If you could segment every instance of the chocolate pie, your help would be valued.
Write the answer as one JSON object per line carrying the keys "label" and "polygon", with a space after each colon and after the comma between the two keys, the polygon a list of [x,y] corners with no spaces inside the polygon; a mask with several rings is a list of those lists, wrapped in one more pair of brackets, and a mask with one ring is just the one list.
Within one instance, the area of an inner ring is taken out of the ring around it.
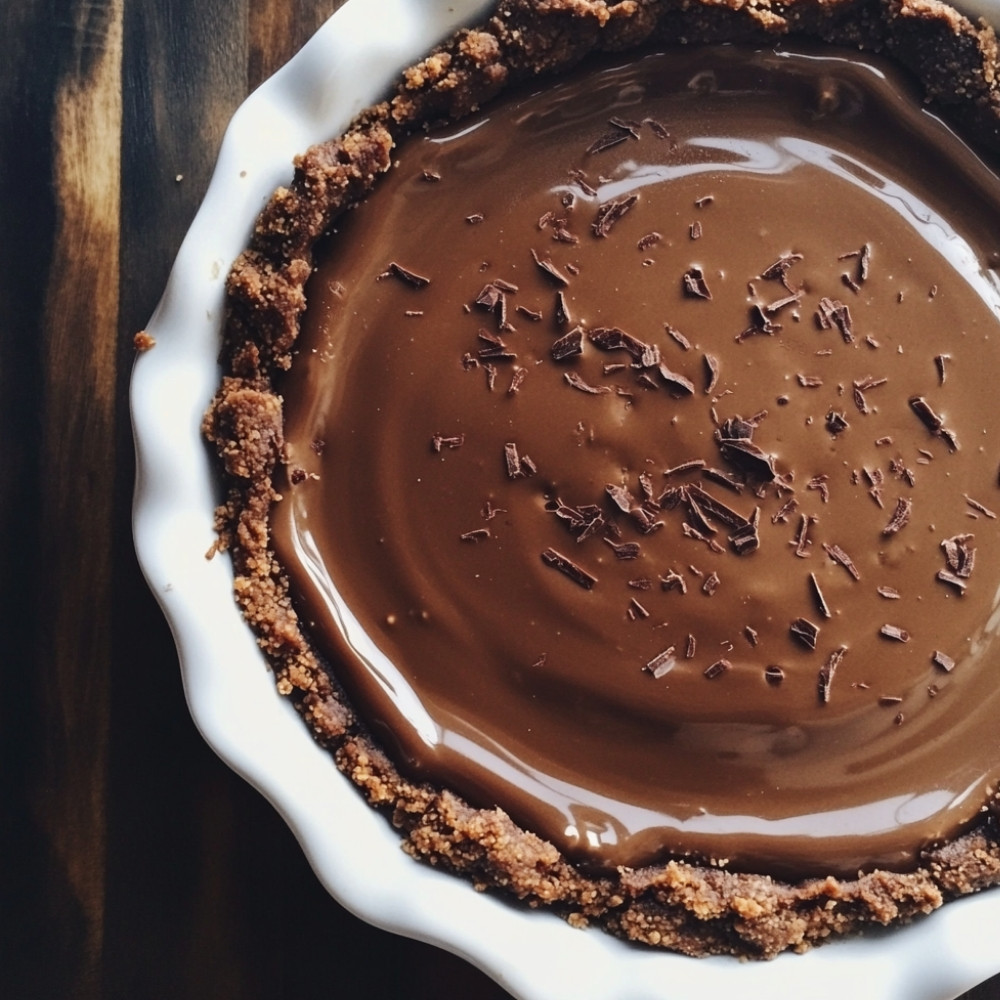
{"label": "chocolate pie", "polygon": [[1000,589],[1000,459],[993,402],[1000,355],[1000,181],[990,164],[1000,147],[994,34],[936,3],[736,4],[511,0],[404,73],[394,95],[297,160],[292,184],[274,195],[229,278],[222,383],[203,428],[219,455],[228,492],[217,525],[236,567],[236,597],[287,695],[343,771],[398,829],[407,852],[489,888],[629,939],[686,953],[764,957],[916,916],[1000,881],[996,783],[1000,768],[998,608]]}

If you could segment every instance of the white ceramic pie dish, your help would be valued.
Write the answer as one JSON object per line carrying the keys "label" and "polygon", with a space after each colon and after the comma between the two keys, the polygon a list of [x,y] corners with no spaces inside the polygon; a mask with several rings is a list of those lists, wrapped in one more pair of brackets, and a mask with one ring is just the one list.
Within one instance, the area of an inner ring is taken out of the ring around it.
{"label": "white ceramic pie dish", "polygon": [[[274,188],[288,179],[293,154],[341,130],[355,113],[379,97],[395,73],[490,5],[482,0],[349,0],[293,61],[248,99],[230,124],[210,189],[178,256],[168,285],[148,328],[157,346],[137,360],[132,380],[132,412],[138,459],[133,528],[141,565],[174,631],[190,710],[205,739],[225,761],[269,798],[291,826],[322,882],[338,900],[362,918],[389,930],[433,943],[468,958],[521,1000],[659,1000],[722,995],[829,998],[857,995],[893,1000],[948,1000],[1000,970],[1000,891],[956,902],[913,926],[829,945],[806,954],[758,964],[719,958],[697,960],[630,947],[598,931],[576,931],[551,914],[525,911],[474,891],[464,882],[418,864],[402,853],[392,828],[368,806],[313,741],[290,705],[275,692],[272,676],[231,599],[232,568],[225,556],[207,560],[217,488],[210,456],[200,437],[199,424],[218,382],[216,364],[226,271],[248,239],[253,220]],[[974,12],[1000,16],[1000,0],[979,0]]]}

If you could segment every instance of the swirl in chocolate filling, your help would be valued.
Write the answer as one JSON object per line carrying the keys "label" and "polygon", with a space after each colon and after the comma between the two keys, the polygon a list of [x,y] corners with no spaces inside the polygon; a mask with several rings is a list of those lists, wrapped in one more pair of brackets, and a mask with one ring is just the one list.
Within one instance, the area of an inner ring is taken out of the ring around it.
{"label": "swirl in chocolate filling", "polygon": [[794,877],[913,867],[921,849],[966,827],[978,814],[1000,767],[997,617],[1000,582],[994,382],[1000,361],[999,184],[982,162],[919,103],[903,73],[881,61],[814,50],[754,51],[722,47],[656,55],[571,78],[408,141],[375,193],[342,220],[317,263],[296,359],[283,383],[288,477],[271,517],[275,544],[303,616],[372,730],[408,772],[458,790],[475,804],[500,807],[577,859],[602,868],[688,856]]}

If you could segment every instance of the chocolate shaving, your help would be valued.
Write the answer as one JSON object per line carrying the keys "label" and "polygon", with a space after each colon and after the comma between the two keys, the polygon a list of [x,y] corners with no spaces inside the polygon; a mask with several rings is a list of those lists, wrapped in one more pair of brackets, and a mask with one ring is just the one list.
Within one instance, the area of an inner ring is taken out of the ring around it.
{"label": "chocolate shaving", "polygon": [[865,415],[871,412],[864,394],[871,389],[882,385],[887,382],[887,378],[874,378],[868,375],[866,378],[853,381],[853,397],[855,404],[860,412]]}
{"label": "chocolate shaving", "polygon": [[532,322],[538,322],[542,320],[544,314],[540,311],[532,310],[523,305],[517,305],[516,311]]}
{"label": "chocolate shaving", "polygon": [[910,634],[905,630],[897,626],[889,624],[884,624],[880,630],[880,634],[888,638],[904,643],[910,641]]}
{"label": "chocolate shaving", "polygon": [[628,133],[620,130],[605,132],[592,142],[585,151],[587,155],[592,155],[614,147],[621,143],[626,141],[629,137]]}
{"label": "chocolate shaving", "polygon": [[685,659],[692,659],[695,657],[697,646],[697,642],[695,636],[692,634],[688,634],[686,641]]}
{"label": "chocolate shaving", "polygon": [[617,543],[606,537],[603,539],[612,549],[616,557],[621,560],[634,560],[640,555],[640,548],[639,544],[635,542]]}
{"label": "chocolate shaving", "polygon": [[677,590],[682,594],[687,594],[687,585],[685,579],[679,574],[674,571],[670,571],[667,575],[660,577],[661,587],[663,591]]}
{"label": "chocolate shaving", "polygon": [[609,117],[609,124],[617,128],[626,131],[634,139],[638,140],[640,137],[640,131],[641,123],[633,120],[624,119],[618,116]]}
{"label": "chocolate shaving", "polygon": [[958,450],[958,443],[955,434],[944,426],[943,420],[933,409],[923,396],[915,396],[910,398],[909,403],[910,407],[931,434],[941,437],[946,443],[950,451],[954,452]]}
{"label": "chocolate shaving", "polygon": [[686,522],[682,522],[682,531],[685,536],[694,540],[702,542],[708,546],[713,552],[720,552],[724,551],[721,545],[708,535],[701,532]]}
{"label": "chocolate shaving", "polygon": [[482,213],[474,213],[466,217],[465,221],[470,224],[478,224],[483,222],[485,217]]}
{"label": "chocolate shaving", "polygon": [[589,394],[607,394],[613,391],[611,387],[602,385],[598,386],[592,386],[587,383],[579,376],[574,372],[570,371],[564,373],[564,378],[567,383],[574,388]]}
{"label": "chocolate shaving", "polygon": [[854,281],[857,285],[863,284],[868,278],[871,256],[871,249],[868,244],[864,244],[859,250],[849,252],[839,256],[837,260],[847,260],[853,258],[858,259],[856,274]]}
{"label": "chocolate shaving", "polygon": [[659,372],[671,394],[676,398],[693,394],[694,392],[694,384],[685,376],[674,372],[664,364],[659,364]]}
{"label": "chocolate shaving", "polygon": [[660,242],[663,238],[661,233],[653,231],[640,238],[637,244],[638,251],[644,251]]}
{"label": "chocolate shaving", "polygon": [[801,387],[808,388],[815,388],[823,385],[823,380],[820,376],[807,375],[803,373],[797,373],[796,376],[797,380]]}
{"label": "chocolate shaving", "polygon": [[782,505],[771,517],[771,523],[775,525],[779,523],[785,523],[790,515],[798,506],[798,500],[794,497],[789,497]]}
{"label": "chocolate shaving", "polygon": [[704,390],[705,394],[711,394],[717,386],[720,368],[718,359],[713,355],[707,353],[703,355],[703,359],[706,372],[706,384]]}
{"label": "chocolate shaving", "polygon": [[881,509],[884,506],[882,498],[882,493],[881,488],[884,482],[884,475],[880,469],[876,469],[870,470],[866,467],[862,470],[870,485],[869,494]]}
{"label": "chocolate shaving", "polygon": [[847,646],[842,646],[832,652],[819,672],[818,685],[818,692],[821,703],[829,703],[832,683],[835,673],[847,650]]}
{"label": "chocolate shaving", "polygon": [[887,537],[895,534],[908,524],[910,520],[912,507],[912,499],[901,497],[897,499],[896,507],[890,520],[882,530],[883,537]]}
{"label": "chocolate shaving", "polygon": [[599,207],[594,221],[591,227],[595,235],[599,237],[607,237],[613,228],[634,206],[638,200],[638,195],[632,194],[624,198],[611,201],[604,204]]}
{"label": "chocolate shaving", "polygon": [[581,170],[570,170],[569,176],[580,188],[583,193],[590,197],[595,197],[598,191],[587,182],[587,176],[585,172]]}
{"label": "chocolate shaving", "polygon": [[516,443],[509,442],[504,445],[504,454],[507,474],[510,479],[516,479],[525,478],[536,473],[538,469],[527,455],[519,455]]}
{"label": "chocolate shaving", "polygon": [[860,574],[852,560],[843,549],[836,545],[831,545],[827,543],[823,543],[823,547],[832,560],[844,567],[854,580],[860,580]]}
{"label": "chocolate shaving", "polygon": [[505,508],[494,507],[491,501],[487,499],[484,504],[482,510],[482,515],[484,519],[488,521],[493,519],[500,513],[506,512]]}
{"label": "chocolate shaving", "polygon": [[743,555],[756,550],[759,546],[760,541],[758,532],[760,508],[756,507],[750,521],[744,526],[740,527],[729,536],[729,540],[737,555]]}
{"label": "chocolate shaving", "polygon": [[649,578],[642,577],[631,579],[627,582],[627,586],[633,589],[645,591],[651,590],[652,582]]}
{"label": "chocolate shaving", "polygon": [[827,330],[836,327],[840,332],[845,343],[851,343],[855,341],[852,321],[849,308],[842,302],[825,297],[820,299],[816,316],[817,321],[821,329]]}
{"label": "chocolate shaving", "polygon": [[670,134],[666,127],[657,120],[648,117],[643,119],[642,124],[647,125],[657,138],[667,140],[671,138]]}
{"label": "chocolate shaving", "polygon": [[492,538],[489,528],[479,528],[463,533],[460,537],[460,541],[475,543]]}
{"label": "chocolate shaving", "polygon": [[527,376],[527,370],[523,368],[517,367],[513,372],[510,383],[507,390],[507,395],[515,395],[519,392],[521,387]]}
{"label": "chocolate shaving", "polygon": [[622,349],[628,352],[637,364],[643,368],[654,367],[660,364],[660,358],[659,349],[654,345],[649,344],[616,327],[597,327],[592,330],[589,336],[590,341],[599,349],[608,351]]}
{"label": "chocolate shaving", "polygon": [[551,345],[550,353],[553,360],[560,361],[583,353],[583,328],[577,327],[558,339]]}
{"label": "chocolate shaving", "polygon": [[731,669],[731,663],[725,659],[720,659],[712,664],[704,670],[703,674],[705,678],[712,680],[716,679]]}
{"label": "chocolate shaving", "polygon": [[966,503],[975,510],[990,519],[997,519],[997,514],[966,494],[965,497]]}
{"label": "chocolate shaving", "polygon": [[806,484],[806,490],[819,491],[823,503],[828,503],[830,496],[830,492],[828,482],[830,477],[826,474],[821,474],[811,478]]}
{"label": "chocolate shaving", "polygon": [[696,266],[692,266],[682,275],[682,287],[685,294],[692,297],[708,300],[712,300],[712,295],[706,283],[702,269]]}
{"label": "chocolate shaving", "polygon": [[563,291],[561,290],[556,292],[554,314],[555,322],[561,326],[570,323],[570,314]]}
{"label": "chocolate shaving", "polygon": [[774,315],[786,307],[799,304],[803,294],[800,289],[786,296],[768,303],[763,306],[764,311],[769,315]]}
{"label": "chocolate shaving", "polygon": [[723,470],[708,467],[704,469],[704,476],[720,485],[727,487],[736,493],[741,493],[744,484],[742,480]]}
{"label": "chocolate shaving", "polygon": [[774,480],[777,474],[773,456],[764,453],[751,439],[754,426],[738,417],[727,420],[715,433],[715,438],[722,454],[729,462],[747,474],[764,482]]}
{"label": "chocolate shaving", "polygon": [[882,695],[879,699],[879,705],[885,707],[891,707],[902,703],[903,699],[901,696],[887,695]]}
{"label": "chocolate shaving", "polygon": [[517,357],[516,353],[509,351],[504,341],[498,336],[482,328],[477,333],[479,339],[489,345],[477,351],[479,359],[492,361],[503,360],[513,360]]}
{"label": "chocolate shaving", "polygon": [[695,199],[694,206],[700,209],[710,204],[714,201],[714,195],[706,195]]}
{"label": "chocolate shaving", "polygon": [[731,528],[740,529],[747,527],[752,523],[696,484],[684,487],[685,497],[689,503],[696,503],[705,509],[709,515]]}
{"label": "chocolate shaving", "polygon": [[681,332],[668,323],[663,324],[667,333],[682,349],[686,351],[691,349],[691,343]]}
{"label": "chocolate shaving", "polygon": [[465,438],[464,434],[450,436],[446,436],[441,434],[434,434],[431,441],[432,450],[436,453],[440,453],[443,448],[456,449],[460,447],[464,444]]}
{"label": "chocolate shaving", "polygon": [[605,490],[607,494],[620,511],[625,513],[629,513],[638,506],[637,500],[633,496],[629,490],[623,486],[614,484],[607,484]]}
{"label": "chocolate shaving", "polygon": [[944,385],[946,380],[946,362],[951,361],[951,356],[947,354],[940,354],[935,356],[934,360],[938,371],[939,381],[939,385]]}
{"label": "chocolate shaving", "polygon": [[414,288],[422,288],[426,286],[430,283],[430,279],[424,276],[418,274],[404,267],[396,262],[389,262],[387,269],[378,276],[379,280],[389,277],[395,277]]}
{"label": "chocolate shaving", "polygon": [[790,544],[794,544],[794,554],[800,558],[807,558],[810,554],[808,550],[812,543],[808,536],[811,525],[817,522],[816,516],[803,513],[800,516],[800,523],[795,537]]}
{"label": "chocolate shaving", "polygon": [[796,291],[788,285],[787,272],[794,263],[803,259],[801,254],[796,253],[794,254],[784,255],[779,258],[760,273],[760,277],[765,280],[778,280],[782,282],[789,291],[794,293]]}
{"label": "chocolate shaving", "polygon": [[638,600],[632,598],[629,604],[626,612],[630,620],[645,619],[649,617],[650,613]]}
{"label": "chocolate shaving", "polygon": [[686,472],[704,469],[706,463],[701,459],[693,459],[663,471],[663,476],[669,476],[678,475]]}
{"label": "chocolate shaving", "polygon": [[534,262],[539,269],[549,278],[558,285],[563,286],[568,286],[570,280],[558,270],[552,262],[550,258],[540,258],[535,250],[531,249],[531,255]]}
{"label": "chocolate shaving", "polygon": [[933,663],[942,670],[949,673],[953,670],[956,664],[954,659],[941,651],[935,649],[931,658]]}
{"label": "chocolate shaving", "polygon": [[715,534],[716,530],[709,522],[697,502],[691,495],[687,488],[683,488],[682,491],[685,498],[690,516],[700,532],[706,535]]}
{"label": "chocolate shaving", "polygon": [[696,220],[689,225],[689,236],[691,240],[697,240],[701,238],[703,234],[703,228],[700,220]]}
{"label": "chocolate shaving", "polygon": [[558,497],[546,503],[545,508],[567,523],[570,530],[576,534],[578,544],[598,531],[607,524],[600,507],[593,505],[582,505],[578,508],[571,507],[562,502]]}
{"label": "chocolate shaving", "polygon": [[825,427],[831,434],[835,436],[841,433],[850,426],[844,413],[832,410],[827,413],[825,420]]}
{"label": "chocolate shaving", "polygon": [[781,684],[785,677],[785,672],[779,665],[768,665],[765,669],[764,674],[766,682],[773,686],[777,686]]}
{"label": "chocolate shaving", "polygon": [[645,664],[644,669],[653,675],[654,679],[660,678],[672,670],[676,665],[675,647],[671,646],[658,654],[652,659]]}
{"label": "chocolate shaving", "polygon": [[789,628],[790,634],[804,645],[811,650],[815,650],[820,628],[806,618],[800,617],[792,622]]}
{"label": "chocolate shaving", "polygon": [[749,324],[743,331],[736,335],[735,340],[739,343],[753,336],[762,335],[771,336],[782,329],[781,324],[774,323],[760,305],[755,304],[750,307],[749,314]]}
{"label": "chocolate shaving", "polygon": [[832,613],[821,589],[817,578],[814,573],[810,573],[809,577],[817,607],[820,613],[823,617],[828,619],[832,618]]}
{"label": "chocolate shaving", "polygon": [[877,593],[885,599],[894,600],[898,600],[901,596],[897,589],[887,586],[879,586],[877,589]]}
{"label": "chocolate shaving", "polygon": [[596,584],[597,579],[571,560],[551,548],[547,548],[541,554],[542,562],[556,569],[583,588],[589,590]]}
{"label": "chocolate shaving", "polygon": [[967,588],[967,581],[958,575],[949,570],[940,570],[937,574],[937,579],[954,587],[961,593],[964,593]]}
{"label": "chocolate shaving", "polygon": [[974,539],[974,535],[966,533],[942,540],[941,545],[944,551],[948,569],[940,571],[937,575],[938,579],[955,587],[964,593],[967,581],[971,576],[975,563],[976,550],[971,544]]}

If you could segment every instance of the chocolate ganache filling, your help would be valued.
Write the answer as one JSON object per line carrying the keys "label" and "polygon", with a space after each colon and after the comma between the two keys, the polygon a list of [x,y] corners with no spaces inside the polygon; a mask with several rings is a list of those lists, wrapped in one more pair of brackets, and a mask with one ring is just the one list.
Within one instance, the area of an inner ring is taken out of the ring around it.
{"label": "chocolate ganache filling", "polygon": [[829,50],[682,50],[601,66],[409,140],[374,194],[341,220],[317,263],[296,358],[282,385],[288,462],[271,529],[302,617],[372,730],[404,769],[506,812],[580,861],[604,868],[685,856],[790,877],[913,867],[922,848],[958,832],[979,814],[1000,768],[998,617],[1000,582],[995,382],[999,359],[1000,182],[975,154],[925,109],[902,71],[878,59]]}

